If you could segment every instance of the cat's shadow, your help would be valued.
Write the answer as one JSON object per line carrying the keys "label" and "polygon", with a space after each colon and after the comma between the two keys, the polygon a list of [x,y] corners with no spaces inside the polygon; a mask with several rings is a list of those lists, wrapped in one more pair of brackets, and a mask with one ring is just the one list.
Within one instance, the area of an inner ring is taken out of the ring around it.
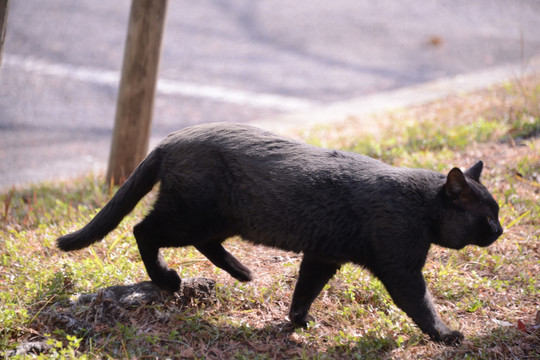
{"label": "cat's shadow", "polygon": [[231,347],[231,341],[235,343],[235,348],[240,349],[244,347],[248,350],[268,354],[286,348],[290,356],[294,357],[322,352],[333,354],[375,352],[380,357],[396,348],[395,342],[385,338],[369,337],[361,338],[346,345],[322,349],[318,349],[309,339],[318,330],[297,330],[288,320],[270,322],[260,328],[249,328],[249,343],[238,333],[244,325],[216,325],[205,318],[204,313],[186,317],[185,306],[192,306],[200,308],[213,306],[217,300],[214,281],[206,278],[195,278],[191,279],[183,279],[181,290],[174,294],[164,292],[149,281],[128,285],[118,285],[101,289],[94,293],[82,294],[55,313],[50,311],[46,312],[48,323],[68,333],[87,336],[100,337],[100,333],[104,328],[108,332],[119,324],[142,328],[148,324],[153,324],[154,330],[149,326],[144,333],[161,332],[159,328],[167,325],[175,316],[177,310],[182,311],[182,315],[187,321],[180,328],[176,322],[174,330],[180,334],[190,333],[192,327],[208,329],[217,338],[215,345],[219,349],[219,338],[223,340],[224,347]]}
{"label": "cat's shadow", "polygon": [[[120,285],[102,289],[96,293],[79,296],[77,303],[93,309],[91,316],[99,321],[132,324],[134,320],[143,323],[153,323],[157,320],[166,325],[169,315],[163,311],[156,312],[154,308],[162,306],[171,309],[170,313],[174,315],[174,308],[189,306],[201,307],[210,306],[217,300],[214,280],[203,278],[182,279],[182,286],[180,291],[174,294],[164,292],[148,281],[130,285]],[[308,340],[316,329],[310,330],[296,329],[284,316],[283,321],[268,322],[265,326],[249,329],[249,343],[238,333],[244,325],[217,325],[207,320],[203,314],[187,318],[184,331],[180,328],[175,328],[180,334],[190,332],[192,327],[204,328],[214,332],[218,339],[223,339],[224,346],[230,346],[231,341],[235,342],[238,348],[247,347],[252,351],[270,353],[276,350],[286,348],[293,358],[295,353],[299,356],[309,353],[329,352],[339,354],[345,352],[357,350],[363,352],[376,351],[378,355],[383,355],[395,348],[395,343],[385,338],[368,337],[360,339],[348,346],[352,349],[346,350],[345,345],[326,349],[318,349]]]}

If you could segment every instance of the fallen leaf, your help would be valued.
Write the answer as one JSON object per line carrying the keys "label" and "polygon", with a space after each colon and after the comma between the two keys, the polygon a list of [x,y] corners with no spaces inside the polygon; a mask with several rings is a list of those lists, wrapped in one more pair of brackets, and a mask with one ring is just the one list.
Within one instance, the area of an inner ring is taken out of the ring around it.
{"label": "fallen leaf", "polygon": [[187,348],[182,350],[180,354],[179,355],[180,358],[193,358],[194,356],[194,349],[190,347]]}
{"label": "fallen leaf", "polygon": [[526,332],[527,328],[525,324],[520,320],[518,320],[517,324],[517,328],[521,331]]}
{"label": "fallen leaf", "polygon": [[508,327],[512,326],[512,323],[505,321],[494,319],[492,319],[493,322],[499,326],[504,327]]}

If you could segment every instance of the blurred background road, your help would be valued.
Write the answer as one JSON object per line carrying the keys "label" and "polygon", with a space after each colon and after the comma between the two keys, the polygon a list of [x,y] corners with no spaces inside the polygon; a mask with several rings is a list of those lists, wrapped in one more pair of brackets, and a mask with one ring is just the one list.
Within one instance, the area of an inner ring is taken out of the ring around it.
{"label": "blurred background road", "polygon": [[[529,59],[540,54],[540,0],[417,0],[413,1],[321,0],[173,0],[169,3],[152,131],[152,139],[160,139],[170,132],[194,124],[217,121],[249,122],[349,100],[388,90],[401,88],[442,78],[513,63],[517,72],[526,69]],[[31,182],[72,177],[91,171],[103,171],[106,165],[115,113],[115,104],[130,5],[128,0],[105,1],[83,0],[11,0],[0,82],[0,188]]]}

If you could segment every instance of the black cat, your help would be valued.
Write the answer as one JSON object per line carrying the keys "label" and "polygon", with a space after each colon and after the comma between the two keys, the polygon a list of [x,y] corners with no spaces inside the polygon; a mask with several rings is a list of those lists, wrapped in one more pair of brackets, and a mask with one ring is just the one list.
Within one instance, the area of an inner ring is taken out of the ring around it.
{"label": "black cat", "polygon": [[226,239],[237,234],[251,242],[296,252],[304,252],[289,315],[295,325],[305,325],[308,312],[312,303],[326,284],[344,263],[352,262],[368,269],[382,281],[395,303],[409,315],[420,328],[434,340],[457,344],[464,338],[460,332],[449,329],[442,321],[435,310],[421,271],[432,243],[458,250],[469,244],[488,247],[504,232],[498,220],[498,205],[486,188],[478,182],[483,165],[480,161],[464,172],[454,167],[447,176],[432,171],[393,167],[362,155],[319,148],[282,138],[253,127],[223,123],[191,127],[171,134],[146,158],[99,213],[83,229],[58,238],[58,246],[66,251],[84,248],[101,239],[114,229],[156,183],[161,182],[159,195],[151,212],[133,230],[143,262],[152,281],[161,288],[173,292],[180,289],[181,278],[163,260],[159,248],[193,245],[213,263],[241,281],[252,280],[251,272],[220,245]]}

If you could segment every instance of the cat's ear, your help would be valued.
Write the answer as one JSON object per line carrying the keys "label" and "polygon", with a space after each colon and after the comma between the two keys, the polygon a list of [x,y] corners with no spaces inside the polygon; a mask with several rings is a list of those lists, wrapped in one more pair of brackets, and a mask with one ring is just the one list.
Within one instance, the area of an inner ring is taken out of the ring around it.
{"label": "cat's ear", "polygon": [[454,168],[448,173],[447,180],[445,186],[446,193],[451,199],[456,200],[468,193],[470,189],[464,174],[459,168]]}
{"label": "cat's ear", "polygon": [[483,167],[483,163],[482,161],[478,161],[478,162],[468,169],[466,170],[464,174],[470,178],[477,182],[479,182],[480,177]]}

